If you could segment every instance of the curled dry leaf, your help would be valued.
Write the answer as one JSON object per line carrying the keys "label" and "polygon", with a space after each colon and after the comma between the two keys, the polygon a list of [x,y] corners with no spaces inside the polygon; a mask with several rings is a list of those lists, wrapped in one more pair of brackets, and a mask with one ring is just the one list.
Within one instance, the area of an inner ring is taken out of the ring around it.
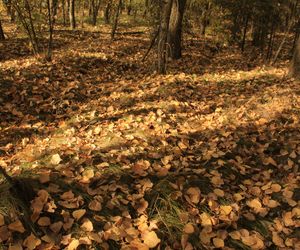
{"label": "curled dry leaf", "polygon": [[57,222],[56,222],[50,225],[50,229],[55,233],[59,233],[59,232],[61,229],[63,225],[63,222],[59,221]]}
{"label": "curled dry leaf", "polygon": [[52,165],[58,165],[61,161],[63,159],[61,159],[59,154],[55,154],[53,155],[52,156],[50,162]]}
{"label": "curled dry leaf", "polygon": [[72,215],[76,220],[80,220],[80,219],[86,212],[86,210],[84,209],[81,209],[73,211]]}
{"label": "curled dry leaf", "polygon": [[199,203],[200,199],[200,195],[201,193],[199,188],[197,187],[191,187],[186,191],[188,192],[186,192],[191,202],[195,204]]}
{"label": "curled dry leaf", "polygon": [[36,237],[31,233],[30,236],[29,236],[24,240],[23,245],[23,246],[27,247],[28,250],[33,250],[37,248],[41,243],[41,240],[40,239]]}
{"label": "curled dry leaf", "polygon": [[102,207],[101,203],[99,201],[95,200],[94,200],[90,202],[89,205],[89,209],[93,211],[101,211]]}
{"label": "curled dry leaf", "polygon": [[25,229],[21,221],[19,220],[16,221],[8,225],[9,230],[21,233],[24,233],[25,231]]}
{"label": "curled dry leaf", "polygon": [[185,232],[183,233],[189,234],[193,234],[195,231],[193,224],[189,223],[185,225],[183,231]]}
{"label": "curled dry leaf", "polygon": [[221,205],[220,208],[220,214],[222,215],[226,215],[226,216],[230,214],[232,210],[232,207],[231,206]]}
{"label": "curled dry leaf", "polygon": [[7,226],[1,226],[0,229],[0,242],[4,242],[4,241],[8,240],[11,234],[11,232],[9,231]]}
{"label": "curled dry leaf", "polygon": [[88,232],[94,231],[93,230],[93,226],[92,222],[88,219],[85,219],[80,228],[85,231]]}
{"label": "curled dry leaf", "polygon": [[148,246],[149,248],[153,248],[157,246],[161,241],[157,236],[155,232],[153,231],[149,231],[151,232],[147,232],[143,233],[142,238],[144,242],[144,244]]}
{"label": "curled dry leaf", "polygon": [[71,239],[71,241],[67,247],[66,246],[66,250],[76,250],[80,244],[79,240],[75,239]]}
{"label": "curled dry leaf", "polygon": [[213,238],[213,243],[216,248],[223,248],[225,244],[224,245],[224,240],[220,238]]}

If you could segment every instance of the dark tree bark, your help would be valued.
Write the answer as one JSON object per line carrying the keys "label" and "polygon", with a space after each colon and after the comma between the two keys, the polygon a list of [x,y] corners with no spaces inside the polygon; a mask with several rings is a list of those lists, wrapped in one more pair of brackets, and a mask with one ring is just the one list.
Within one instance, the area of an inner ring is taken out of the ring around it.
{"label": "dark tree bark", "polygon": [[158,44],[158,60],[157,67],[158,73],[163,74],[167,73],[166,72],[166,68],[167,50],[167,42],[169,26],[170,18],[173,2],[173,0],[164,0],[162,6],[162,12],[161,16],[159,33]]}
{"label": "dark tree bark", "polygon": [[62,0],[62,11],[63,23],[64,27],[66,24],[66,6],[65,8],[66,4],[65,0]]}
{"label": "dark tree bark", "polygon": [[75,29],[76,27],[75,11],[75,0],[69,0],[69,13],[70,27],[71,29]]}
{"label": "dark tree bark", "polygon": [[106,24],[109,24],[110,22],[111,5],[111,2],[108,2],[105,9],[104,16],[104,20]]}
{"label": "dark tree bark", "polygon": [[295,47],[293,56],[289,70],[289,76],[293,77],[299,80],[300,78],[300,39],[298,39]]}
{"label": "dark tree bark", "polygon": [[0,40],[5,40],[5,37],[2,25],[1,18],[0,20]]}
{"label": "dark tree bark", "polygon": [[115,37],[115,34],[117,29],[119,18],[119,17],[121,10],[122,4],[122,0],[119,0],[115,15],[113,26],[112,25],[111,37],[112,41]]}
{"label": "dark tree bark", "polygon": [[186,0],[173,0],[172,3],[171,13],[169,22],[168,39],[167,38],[169,49],[169,56],[173,59],[180,59],[182,55],[181,49],[182,29],[182,24],[184,12],[185,10]]}
{"label": "dark tree bark", "polygon": [[92,20],[92,25],[95,26],[96,26],[97,22],[97,19],[100,7],[101,1],[102,0],[91,0],[91,7],[90,5]]}
{"label": "dark tree bark", "polygon": [[46,57],[46,60],[51,61],[52,57],[53,38],[53,34],[55,21],[56,10],[58,2],[57,1],[59,0],[47,0],[48,21],[48,37],[49,35],[48,41],[48,45]]}
{"label": "dark tree bark", "polygon": [[127,6],[127,15],[131,16],[129,15],[131,15],[132,7],[132,0],[129,0],[129,2]]}

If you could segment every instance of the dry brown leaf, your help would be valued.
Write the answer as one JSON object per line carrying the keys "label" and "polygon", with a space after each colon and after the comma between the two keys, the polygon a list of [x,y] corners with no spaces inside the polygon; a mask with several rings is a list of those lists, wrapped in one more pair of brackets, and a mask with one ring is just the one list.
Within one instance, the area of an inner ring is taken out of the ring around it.
{"label": "dry brown leaf", "polygon": [[229,233],[229,236],[235,240],[240,240],[241,239],[241,235],[239,231],[233,231]]}
{"label": "dry brown leaf", "polygon": [[143,233],[142,238],[144,242],[144,244],[146,244],[149,248],[153,248],[157,246],[161,241],[157,236],[155,232],[153,231],[149,231],[151,232],[147,232]]}
{"label": "dry brown leaf", "polygon": [[257,199],[253,199],[249,201],[247,201],[247,205],[251,208],[255,210],[258,210],[262,208],[262,205],[260,201],[258,200],[260,199],[255,198]]}
{"label": "dry brown leaf", "polygon": [[4,242],[4,241],[8,240],[11,235],[11,232],[9,231],[7,226],[1,226],[0,229],[0,242]]}
{"label": "dry brown leaf", "polygon": [[31,233],[30,236],[29,236],[24,240],[23,245],[23,246],[27,247],[28,250],[32,250],[39,246],[41,244],[41,240],[37,238]]}
{"label": "dry brown leaf", "polygon": [[84,209],[81,209],[73,211],[72,215],[76,220],[80,220],[80,219],[86,212],[86,210]]}
{"label": "dry brown leaf", "polygon": [[225,194],[223,190],[219,189],[214,189],[214,193],[218,196],[220,197],[224,197]]}
{"label": "dry brown leaf", "polygon": [[195,231],[193,224],[189,223],[185,225],[183,231],[185,232],[183,233],[189,234],[193,234]]}
{"label": "dry brown leaf", "polygon": [[61,159],[59,154],[55,154],[53,155],[52,156],[50,162],[52,165],[58,165],[61,161],[63,159]]}
{"label": "dry brown leaf", "polygon": [[281,186],[278,184],[272,184],[271,186],[271,190],[274,192],[280,192],[281,190]]}
{"label": "dry brown leaf", "polygon": [[94,231],[93,230],[93,226],[92,222],[88,219],[85,219],[80,228],[85,231],[88,232]]}
{"label": "dry brown leaf", "polygon": [[89,205],[89,209],[93,211],[101,211],[102,207],[101,203],[99,201],[95,200],[94,200],[90,202]]}
{"label": "dry brown leaf", "polygon": [[228,205],[221,205],[220,208],[220,214],[222,215],[226,215],[226,216],[230,214],[232,210],[232,207]]}
{"label": "dry brown leaf", "polygon": [[79,240],[75,239],[71,239],[71,241],[66,248],[66,250],[76,250],[80,244]]}
{"label": "dry brown leaf", "polygon": [[201,193],[199,188],[197,187],[191,187],[189,188],[188,188],[187,192],[186,192],[189,197],[191,202],[195,204],[198,204],[200,200],[200,195]]}
{"label": "dry brown leaf", "polygon": [[281,247],[285,247],[283,239],[277,234],[279,233],[273,232],[272,235],[272,240],[275,245]]}
{"label": "dry brown leaf", "polygon": [[25,229],[21,221],[19,220],[16,221],[8,225],[9,230],[21,233],[24,233],[25,231]]}
{"label": "dry brown leaf", "polygon": [[40,217],[40,218],[37,223],[38,223],[39,226],[48,226],[52,223],[51,222],[49,217]]}
{"label": "dry brown leaf", "polygon": [[4,217],[1,213],[0,215],[0,226],[3,226],[5,223]]}
{"label": "dry brown leaf", "polygon": [[223,248],[225,244],[224,245],[224,240],[220,238],[213,238],[213,243],[216,248]]}
{"label": "dry brown leaf", "polygon": [[204,227],[211,226],[212,224],[212,219],[210,215],[207,213],[205,212],[201,214],[200,217],[201,221],[201,225]]}
{"label": "dry brown leaf", "polygon": [[63,225],[63,222],[59,221],[50,225],[50,229],[55,233],[59,233],[59,232],[61,229]]}
{"label": "dry brown leaf", "polygon": [[23,248],[21,244],[19,243],[15,243],[17,244],[10,245],[8,249],[9,250],[23,250]]}

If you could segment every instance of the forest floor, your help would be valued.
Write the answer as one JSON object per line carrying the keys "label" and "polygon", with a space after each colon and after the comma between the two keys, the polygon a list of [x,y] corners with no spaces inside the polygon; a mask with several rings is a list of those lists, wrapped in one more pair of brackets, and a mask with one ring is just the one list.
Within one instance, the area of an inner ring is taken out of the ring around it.
{"label": "forest floor", "polygon": [[[212,43],[196,38],[185,39],[183,59],[168,64],[168,75],[160,76],[153,73],[155,56],[152,51],[145,62],[140,61],[150,44],[145,34],[122,34],[113,43],[107,33],[92,31],[70,31],[62,29],[56,32],[53,62],[44,62],[31,56],[25,39],[11,37],[0,44],[0,164],[17,180],[23,184],[23,196],[33,201],[23,204],[3,178],[0,187],[0,237],[3,249],[69,249],[217,249],[300,249],[299,165],[300,155],[300,84],[285,77],[287,64],[283,59],[276,67],[263,66],[251,52],[243,56],[235,49],[224,48],[219,51],[214,50]],[[31,197],[27,186],[34,187],[35,197]]]}

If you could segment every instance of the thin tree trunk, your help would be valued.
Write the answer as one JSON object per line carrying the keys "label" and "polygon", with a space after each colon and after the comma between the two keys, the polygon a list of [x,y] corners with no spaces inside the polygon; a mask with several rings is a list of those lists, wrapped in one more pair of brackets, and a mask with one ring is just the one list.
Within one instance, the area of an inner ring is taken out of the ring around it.
{"label": "thin tree trunk", "polygon": [[122,4],[122,0],[119,0],[119,1],[115,15],[115,17],[111,33],[111,39],[113,40],[115,38],[115,34],[117,29],[119,18],[119,17],[121,10]]}
{"label": "thin tree trunk", "polygon": [[53,38],[53,33],[55,21],[55,14],[56,10],[55,10],[57,6],[57,0],[47,0],[48,19],[48,25],[49,29],[48,34],[49,35],[48,42],[48,47],[47,51],[46,60],[51,61],[52,57]]}
{"label": "thin tree trunk", "polygon": [[244,25],[243,36],[241,46],[241,51],[244,52],[246,40],[247,33],[248,29],[249,17],[250,14],[248,13],[246,17],[245,26]]}
{"label": "thin tree trunk", "polygon": [[169,23],[168,38],[168,42],[169,50],[168,48],[169,54],[169,56],[173,59],[180,59],[182,55],[181,43],[182,37],[182,24],[184,12],[185,10],[186,0],[175,0],[172,2],[172,6],[171,13]]}
{"label": "thin tree trunk", "polygon": [[75,0],[69,0],[69,11],[70,27],[71,29],[75,29],[76,27],[75,12]]}
{"label": "thin tree trunk", "polygon": [[1,41],[5,40],[5,37],[2,25],[1,18],[0,20],[0,40],[3,40]]}
{"label": "thin tree trunk", "polygon": [[65,0],[62,0],[62,10],[63,24],[65,27],[66,23],[66,12],[65,7],[66,3]]}
{"label": "thin tree trunk", "polygon": [[173,0],[165,0],[167,1],[163,2],[162,11],[161,17],[159,34],[158,45],[158,62],[157,67],[158,73],[163,74],[167,73],[166,72],[166,68],[167,50],[166,52],[167,46],[167,41],[169,25],[170,17],[172,8]]}
{"label": "thin tree trunk", "polygon": [[110,2],[108,3],[107,3],[104,14],[104,20],[106,24],[109,24],[110,22],[111,5],[111,2]]}

